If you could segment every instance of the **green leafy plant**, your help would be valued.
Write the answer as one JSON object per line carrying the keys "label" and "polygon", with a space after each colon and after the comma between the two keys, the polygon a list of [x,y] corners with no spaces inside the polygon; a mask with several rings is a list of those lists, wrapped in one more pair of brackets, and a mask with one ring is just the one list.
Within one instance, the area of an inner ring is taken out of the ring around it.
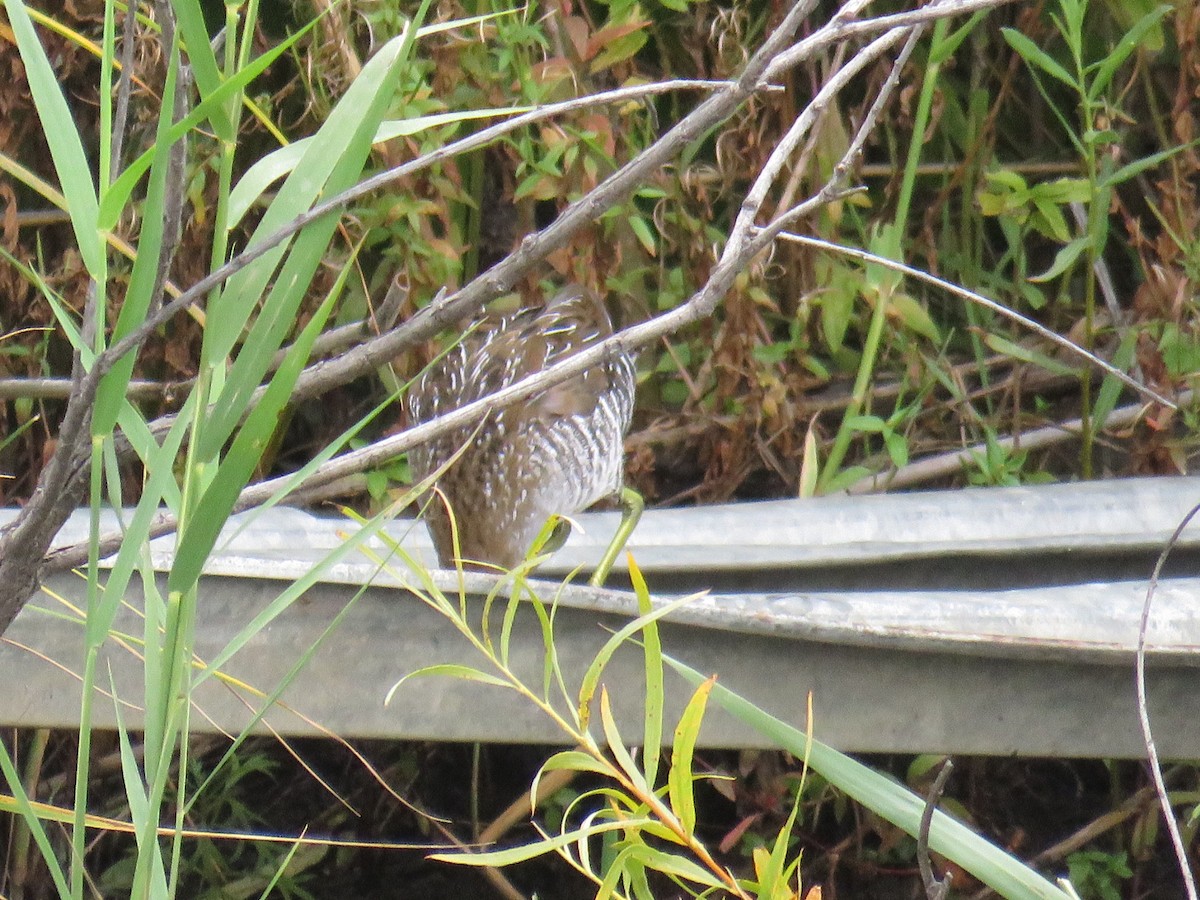
{"label": "green leafy plant", "polygon": [[1108,853],[1100,851],[1080,851],[1069,856],[1067,862],[1071,880],[1082,900],[1118,900],[1122,897],[1121,884],[1134,874],[1128,867],[1126,853]]}
{"label": "green leafy plant", "polygon": [[[1115,123],[1119,116],[1119,102],[1113,88],[1119,69],[1158,27],[1170,8],[1160,5],[1141,16],[1108,52],[1092,54],[1086,40],[1085,21],[1089,5],[1088,0],[1059,0],[1058,12],[1051,17],[1069,58],[1065,65],[1015,29],[1004,29],[1005,40],[1039,76],[1034,83],[1076,152],[1085,176],[1081,179],[1067,179],[1033,188],[1026,187],[1006,199],[997,194],[980,196],[998,212],[1019,196],[1018,208],[1035,210],[1031,224],[1062,245],[1049,268],[1030,279],[1040,283],[1062,277],[1065,283],[1078,262],[1085,264],[1083,308],[1083,347],[1090,352],[1095,348],[1097,287],[1094,267],[1105,251],[1109,236],[1108,212],[1114,188],[1177,151],[1173,148],[1118,168],[1107,149],[1118,140]],[[1091,477],[1095,427],[1091,381],[1085,376],[1081,381],[1083,416],[1081,475]],[[1056,208],[1075,201],[1086,209],[1081,233],[1071,237],[1064,217]],[[1078,114],[1074,121],[1051,92],[1051,86],[1065,89]]]}

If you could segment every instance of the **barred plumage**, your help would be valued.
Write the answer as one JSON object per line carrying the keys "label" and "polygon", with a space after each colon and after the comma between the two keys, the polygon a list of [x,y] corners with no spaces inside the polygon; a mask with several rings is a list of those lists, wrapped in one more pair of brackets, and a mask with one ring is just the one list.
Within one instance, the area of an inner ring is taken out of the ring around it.
{"label": "barred plumage", "polygon": [[[437,482],[454,510],[463,563],[480,562],[511,568],[520,562],[550,514],[572,515],[621,490],[623,479],[623,439],[631,420],[636,375],[632,358],[620,352],[599,365],[534,397],[492,414],[479,429],[461,428],[409,452],[414,479],[424,479],[468,445]],[[524,309],[507,318],[489,319],[427,371],[410,389],[408,400],[410,420],[419,424],[508,386],[613,334],[611,321],[600,299],[590,292],[575,286],[564,289],[543,307]],[[429,506],[426,516],[441,564],[454,564],[450,520],[437,500]]]}

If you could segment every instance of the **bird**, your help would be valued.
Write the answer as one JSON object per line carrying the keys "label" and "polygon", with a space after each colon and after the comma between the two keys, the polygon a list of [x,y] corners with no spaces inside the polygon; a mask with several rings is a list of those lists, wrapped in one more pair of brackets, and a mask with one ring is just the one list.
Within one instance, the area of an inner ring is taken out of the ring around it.
{"label": "bird", "polygon": [[[480,424],[459,427],[408,452],[414,484],[435,476],[444,503],[435,496],[424,512],[441,566],[507,571],[523,563],[551,516],[568,517],[607,497],[618,497],[625,512],[620,530],[595,571],[591,583],[601,584],[641,512],[641,497],[624,486],[624,439],[632,418],[636,377],[635,360],[626,350],[616,349],[598,364],[521,402],[490,412]],[[613,335],[613,324],[601,299],[590,290],[574,284],[561,290],[542,306],[524,308],[508,316],[485,316],[455,345],[415,379],[406,396],[410,424],[422,424],[507,387]],[[555,535],[559,543],[566,537],[561,525]]]}

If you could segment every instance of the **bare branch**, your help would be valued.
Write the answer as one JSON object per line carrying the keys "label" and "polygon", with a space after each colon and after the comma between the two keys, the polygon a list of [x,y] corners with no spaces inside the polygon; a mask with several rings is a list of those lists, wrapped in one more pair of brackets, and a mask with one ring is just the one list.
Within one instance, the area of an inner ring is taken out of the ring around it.
{"label": "bare branch", "polygon": [[1188,900],[1197,900],[1197,890],[1190,859],[1171,805],[1151,727],[1147,701],[1146,672],[1146,647],[1152,602],[1162,571],[1171,552],[1194,517],[1200,513],[1200,503],[1189,510],[1166,543],[1156,563],[1148,586],[1139,627],[1137,650],[1135,658],[1135,685],[1138,716],[1151,773],[1164,823],[1169,834]]}
{"label": "bare branch", "polygon": [[917,852],[917,859],[927,900],[943,900],[948,895],[953,874],[948,872],[944,880],[940,881],[934,875],[929,854],[929,834],[934,813],[941,798],[947,781],[954,768],[952,760],[946,759],[928,793],[919,826]]}
{"label": "bare branch", "polygon": [[114,181],[120,172],[133,78],[133,55],[136,37],[136,7],[127,4],[124,18],[122,36],[121,71],[117,89],[117,100],[112,129],[112,139],[110,165],[110,178]]}

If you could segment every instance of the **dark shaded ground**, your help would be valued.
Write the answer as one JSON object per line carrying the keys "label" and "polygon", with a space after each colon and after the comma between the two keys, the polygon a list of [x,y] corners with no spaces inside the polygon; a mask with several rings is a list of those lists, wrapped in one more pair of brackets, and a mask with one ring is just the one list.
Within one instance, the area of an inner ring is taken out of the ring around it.
{"label": "dark shaded ground", "polygon": [[[189,821],[191,827],[332,838],[347,841],[442,844],[438,827],[396,800],[349,750],[331,741],[299,740],[291,748],[341,799],[322,787],[277,742],[256,738],[239,749],[238,758],[199,800]],[[949,784],[944,805],[1021,858],[1029,860],[1119,807],[1146,784],[1141,764],[1125,762],[961,758]],[[485,824],[526,790],[539,764],[555,748],[360,742],[355,747],[394,791],[441,820],[444,827],[466,842],[474,832],[472,817]],[[824,898],[866,900],[921,897],[912,840],[810,777],[793,853],[802,850],[805,885],[822,884]],[[303,849],[271,897],[388,898],[500,897],[500,893],[475,869],[428,861],[423,849],[369,849],[340,847]],[[771,838],[783,822],[799,781],[799,764],[779,754],[708,751],[699,755],[699,770],[735,777],[699,789],[701,831],[714,854],[735,871],[749,872],[749,848]],[[1084,846],[1095,854],[1091,872],[1115,894],[1083,886],[1082,897],[1176,897],[1184,895],[1164,835],[1155,836],[1156,812],[1151,803],[1129,803],[1115,827]],[[186,846],[182,897],[257,896],[288,847],[191,839]],[[555,856],[507,869],[505,874],[523,895],[548,900],[581,900],[595,895],[594,887]],[[92,846],[90,865],[100,875],[105,896],[121,896],[131,841],[107,836]],[[910,757],[866,757],[864,761],[924,791],[925,781],[910,774],[921,767]],[[115,774],[93,786],[93,809],[121,816],[122,789]],[[216,763],[226,746],[213,743],[193,766],[193,782]],[[1133,876],[1121,879],[1104,873],[1106,864],[1123,852]],[[1040,866],[1049,877],[1067,874],[1065,854]],[[1191,768],[1175,773],[1175,788],[1194,788],[1197,773]],[[49,882],[30,877],[26,897],[48,896]],[[534,839],[531,827],[519,827],[505,838],[507,845]],[[677,885],[660,883],[657,894],[663,900],[686,896]],[[46,763],[65,763],[72,754],[65,741]],[[960,875],[961,896],[975,896],[977,885]],[[722,841],[749,822],[740,838],[721,851]],[[580,781],[568,789],[576,793],[597,785]],[[10,882],[0,892],[17,894]]]}

